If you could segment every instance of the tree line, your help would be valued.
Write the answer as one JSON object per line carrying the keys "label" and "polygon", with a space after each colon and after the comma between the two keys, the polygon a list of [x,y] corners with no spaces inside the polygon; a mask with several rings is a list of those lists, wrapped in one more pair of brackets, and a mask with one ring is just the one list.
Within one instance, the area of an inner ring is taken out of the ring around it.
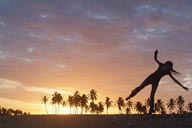
{"label": "tree line", "polygon": [[[86,113],[99,114],[105,113],[108,114],[108,110],[113,106],[113,107],[117,107],[119,111],[119,114],[131,114],[136,111],[139,114],[147,114],[150,104],[150,98],[147,98],[143,104],[141,101],[132,102],[131,100],[127,101],[122,97],[118,97],[117,101],[112,101],[110,97],[106,97],[104,102],[101,101],[97,102],[98,96],[97,91],[93,89],[91,90],[90,90],[89,94],[82,94],[78,91],[75,91],[73,95],[69,95],[67,99],[64,99],[60,92],[54,92],[50,100],[47,96],[45,96],[41,97],[40,102],[45,105],[45,110],[47,114],[49,113],[47,108],[47,104],[49,100],[54,109],[56,115],[60,113],[60,106],[61,108],[61,105],[64,110],[68,105],[69,109],[70,107],[69,114],[82,114]],[[157,99],[155,103],[155,113],[158,114],[165,114],[169,113],[172,114],[172,113],[179,114],[184,114],[188,112],[192,112],[192,102],[189,102],[185,107],[185,100],[183,96],[179,96],[175,99],[171,98],[166,103],[161,99]],[[168,112],[166,110],[168,107]]]}
{"label": "tree line", "polygon": [[30,114],[29,112],[23,112],[22,110],[9,108],[8,109],[4,107],[0,107],[0,115],[4,115],[15,116],[27,115],[31,115]]}

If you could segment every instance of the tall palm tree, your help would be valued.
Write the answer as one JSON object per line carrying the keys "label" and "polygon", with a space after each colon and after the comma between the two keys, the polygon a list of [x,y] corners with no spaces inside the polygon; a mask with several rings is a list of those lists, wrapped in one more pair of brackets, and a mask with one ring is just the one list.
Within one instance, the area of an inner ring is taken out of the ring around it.
{"label": "tall palm tree", "polygon": [[131,113],[131,110],[133,106],[133,103],[130,99],[126,104],[126,113],[129,114]]}
{"label": "tall palm tree", "polygon": [[97,112],[97,106],[98,108],[97,104],[93,103],[95,102],[90,102],[90,106],[89,104],[90,108],[90,112],[92,113]]}
{"label": "tall palm tree", "polygon": [[71,113],[71,109],[74,105],[74,100],[73,96],[68,96],[68,101],[70,109],[70,115]]}
{"label": "tall palm tree", "polygon": [[188,112],[192,112],[192,102],[190,102],[187,104],[187,108]]}
{"label": "tall palm tree", "polygon": [[55,93],[52,95],[52,102],[53,104],[57,104],[57,112],[56,112],[57,114],[60,110],[59,111],[59,106],[62,102],[63,98],[61,94],[57,92],[53,92]]}
{"label": "tall palm tree", "polygon": [[57,113],[57,109],[56,105],[57,101],[56,96],[54,93],[52,96],[51,103],[54,107],[55,111],[55,115]]}
{"label": "tall palm tree", "polygon": [[183,114],[184,113],[184,109],[183,109],[185,101],[183,97],[182,96],[178,96],[178,97],[176,101],[178,108],[178,112],[179,114]]}
{"label": "tall palm tree", "polygon": [[108,110],[111,106],[113,101],[109,99],[111,98],[107,97],[106,98],[105,102],[106,108],[106,112],[108,115]]}
{"label": "tall palm tree", "polygon": [[127,103],[127,107],[131,109],[132,109],[133,105],[133,103],[130,99]]}
{"label": "tall palm tree", "polygon": [[157,99],[157,103],[155,105],[155,109],[158,113],[159,111],[159,114],[164,112],[165,111],[164,107],[165,108],[162,100],[161,99]]}
{"label": "tall palm tree", "polygon": [[100,103],[99,101],[97,109],[97,113],[100,114],[104,111],[104,106],[101,101]]}
{"label": "tall palm tree", "polygon": [[67,105],[67,104],[65,100],[63,100],[62,102],[63,110]]}
{"label": "tall palm tree", "polygon": [[43,96],[40,100],[42,104],[43,103],[44,104],[47,115],[48,113],[47,106],[46,105],[48,100],[47,96]]}
{"label": "tall palm tree", "polygon": [[120,115],[121,113],[122,115],[122,108],[126,107],[125,106],[124,99],[121,97],[119,97],[117,101],[116,100],[118,107]]}
{"label": "tall palm tree", "polygon": [[76,91],[73,96],[75,109],[75,114],[79,113],[78,112],[78,108],[80,105],[81,97],[79,91]]}
{"label": "tall palm tree", "polygon": [[149,98],[145,99],[145,105],[148,111],[149,109],[151,100],[152,99]]}
{"label": "tall palm tree", "polygon": [[171,115],[172,111],[173,109],[174,111],[176,101],[172,98],[168,101],[167,106],[170,112]]}
{"label": "tall palm tree", "polygon": [[60,114],[60,104],[62,104],[63,98],[61,94],[59,92],[57,95],[57,99],[58,111]]}
{"label": "tall palm tree", "polygon": [[139,101],[138,100],[135,104],[135,110],[139,113],[137,114],[142,114],[143,110],[143,106],[141,102]]}
{"label": "tall palm tree", "polygon": [[126,109],[126,114],[128,114],[126,115],[131,114],[131,110],[128,106]]}
{"label": "tall palm tree", "polygon": [[93,88],[91,91],[90,89],[90,92],[89,96],[93,103],[94,103],[95,100],[97,100],[97,90],[96,92]]}
{"label": "tall palm tree", "polygon": [[83,113],[83,109],[88,107],[87,102],[88,104],[88,98],[86,94],[82,94],[81,98],[80,99],[81,113],[82,115]]}

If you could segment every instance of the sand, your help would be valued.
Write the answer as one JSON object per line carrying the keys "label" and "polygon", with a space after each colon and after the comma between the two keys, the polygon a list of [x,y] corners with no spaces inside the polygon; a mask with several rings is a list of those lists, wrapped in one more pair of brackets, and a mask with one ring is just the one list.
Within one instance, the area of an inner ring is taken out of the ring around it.
{"label": "sand", "polygon": [[191,113],[186,115],[176,115],[172,116],[168,115],[39,115],[19,116],[0,116],[0,128],[192,128],[192,117]]}

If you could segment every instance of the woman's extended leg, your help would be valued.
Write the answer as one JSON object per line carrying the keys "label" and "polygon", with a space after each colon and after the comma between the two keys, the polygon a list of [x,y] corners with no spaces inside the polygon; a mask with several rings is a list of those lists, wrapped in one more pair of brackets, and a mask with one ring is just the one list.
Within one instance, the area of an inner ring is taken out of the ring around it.
{"label": "woman's extended leg", "polygon": [[151,83],[150,79],[148,78],[144,80],[144,81],[140,86],[136,87],[126,99],[127,100],[128,100],[133,97],[145,87]]}

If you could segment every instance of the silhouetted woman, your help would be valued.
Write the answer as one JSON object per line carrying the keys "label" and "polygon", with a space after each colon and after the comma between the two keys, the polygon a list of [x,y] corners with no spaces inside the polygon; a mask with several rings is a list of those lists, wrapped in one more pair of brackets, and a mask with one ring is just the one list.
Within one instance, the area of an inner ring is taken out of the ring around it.
{"label": "silhouetted woman", "polygon": [[164,62],[166,63],[161,63],[157,58],[158,50],[156,50],[154,54],[154,58],[155,60],[159,65],[158,69],[153,73],[147,77],[139,87],[135,88],[132,92],[126,99],[127,100],[128,100],[132,97],[134,96],[141,90],[148,85],[151,84],[152,86],[150,97],[150,107],[149,114],[152,114],[154,111],[154,98],[156,90],[159,84],[160,79],[164,76],[167,75],[169,75],[171,79],[183,88],[183,89],[188,90],[188,88],[183,86],[178,80],[173,77],[172,73],[176,75],[181,73],[174,70],[173,67],[173,63],[170,61]]}

